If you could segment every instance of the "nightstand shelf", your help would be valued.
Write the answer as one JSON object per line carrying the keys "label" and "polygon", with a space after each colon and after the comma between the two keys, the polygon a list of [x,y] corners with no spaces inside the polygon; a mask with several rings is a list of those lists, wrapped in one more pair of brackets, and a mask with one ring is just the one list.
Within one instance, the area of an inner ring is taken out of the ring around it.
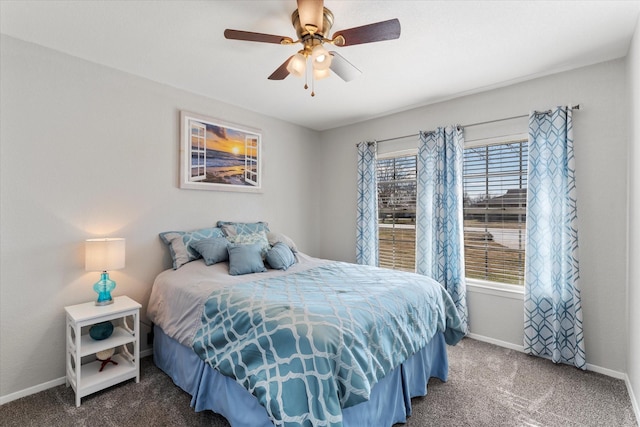
{"label": "nightstand shelf", "polygon": [[81,390],[84,396],[91,394],[134,377],[136,374],[136,364],[123,357],[119,353],[111,358],[119,365],[108,364],[102,372],[98,372],[102,363],[98,360],[82,365],[82,385]]}
{"label": "nightstand shelf", "polygon": [[[66,338],[67,342],[66,359],[67,386],[72,386],[76,394],[76,406],[80,406],[81,398],[90,394],[132,378],[139,382],[139,314],[140,304],[125,296],[114,298],[114,303],[106,306],[97,306],[92,302],[66,307],[67,319]],[[83,327],[88,327],[106,321],[113,321],[118,324],[110,336],[103,340],[93,340],[85,330],[83,335]],[[101,372],[102,361],[83,361],[84,358],[109,349],[115,349],[116,353],[110,359],[118,364],[107,363]]]}
{"label": "nightstand shelf", "polygon": [[81,336],[81,352],[80,356],[82,357],[94,354],[98,352],[130,343],[135,342],[135,336],[121,327],[117,326],[110,337],[106,340],[97,341],[93,339],[87,334]]}

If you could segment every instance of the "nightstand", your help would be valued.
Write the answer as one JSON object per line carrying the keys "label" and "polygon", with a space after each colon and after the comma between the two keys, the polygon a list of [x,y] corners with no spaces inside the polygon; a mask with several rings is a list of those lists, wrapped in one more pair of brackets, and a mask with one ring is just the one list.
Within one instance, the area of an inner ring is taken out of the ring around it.
{"label": "nightstand", "polygon": [[[139,382],[139,316],[140,304],[126,296],[114,297],[114,303],[106,306],[96,306],[94,301],[86,303],[65,307],[66,315],[66,382],[67,386],[71,385],[75,391],[75,400],[76,406],[80,406],[82,397],[132,378]],[[110,320],[115,326],[113,332],[108,338],[101,340],[95,340],[88,334],[89,326]],[[114,363],[103,364],[100,360],[88,360],[98,352],[114,348],[116,353],[110,358]]]}

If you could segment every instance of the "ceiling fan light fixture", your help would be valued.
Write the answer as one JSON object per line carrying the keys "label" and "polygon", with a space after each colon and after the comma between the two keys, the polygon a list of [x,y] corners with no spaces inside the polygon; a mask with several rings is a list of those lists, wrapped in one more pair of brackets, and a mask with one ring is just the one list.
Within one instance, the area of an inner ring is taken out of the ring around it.
{"label": "ceiling fan light fixture", "polygon": [[331,64],[332,57],[322,44],[317,44],[312,50],[311,56],[312,58],[312,62],[314,70],[328,70]]}
{"label": "ceiling fan light fixture", "polygon": [[305,56],[300,53],[296,53],[291,59],[288,64],[286,68],[289,73],[297,77],[301,77],[305,74],[306,66],[306,60]]}
{"label": "ceiling fan light fixture", "polygon": [[323,70],[315,69],[313,71],[313,76],[314,80],[320,80],[329,77],[330,73],[330,71],[328,68]]}

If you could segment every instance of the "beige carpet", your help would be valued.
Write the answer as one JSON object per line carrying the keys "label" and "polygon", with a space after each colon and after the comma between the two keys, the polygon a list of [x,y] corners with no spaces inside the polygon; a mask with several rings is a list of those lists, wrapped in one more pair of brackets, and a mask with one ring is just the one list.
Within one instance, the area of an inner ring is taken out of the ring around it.
{"label": "beige carpet", "polygon": [[[570,366],[556,365],[548,361],[467,338],[455,347],[449,347],[450,367],[449,381],[445,383],[434,379],[430,380],[428,396],[412,399],[413,413],[405,426],[595,426],[620,427],[637,425],[624,382],[603,375],[581,371]],[[223,418],[209,411],[195,413],[189,405],[190,396],[174,385],[167,376],[154,366],[151,357],[141,360],[141,381],[138,385],[132,380],[84,398],[80,407],[75,408],[73,390],[62,385],[0,406],[0,426],[225,426],[229,425]]]}

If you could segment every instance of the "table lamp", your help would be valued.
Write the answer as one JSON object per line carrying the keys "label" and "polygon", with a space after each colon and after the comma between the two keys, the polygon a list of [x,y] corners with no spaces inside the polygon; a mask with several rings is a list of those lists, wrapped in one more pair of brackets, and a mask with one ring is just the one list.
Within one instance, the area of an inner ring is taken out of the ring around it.
{"label": "table lamp", "polygon": [[85,271],[102,271],[100,281],[94,284],[93,289],[99,294],[95,304],[99,306],[111,304],[113,303],[111,292],[116,286],[115,282],[109,278],[108,271],[124,268],[125,264],[125,238],[103,238],[99,239],[87,239],[85,250]]}

